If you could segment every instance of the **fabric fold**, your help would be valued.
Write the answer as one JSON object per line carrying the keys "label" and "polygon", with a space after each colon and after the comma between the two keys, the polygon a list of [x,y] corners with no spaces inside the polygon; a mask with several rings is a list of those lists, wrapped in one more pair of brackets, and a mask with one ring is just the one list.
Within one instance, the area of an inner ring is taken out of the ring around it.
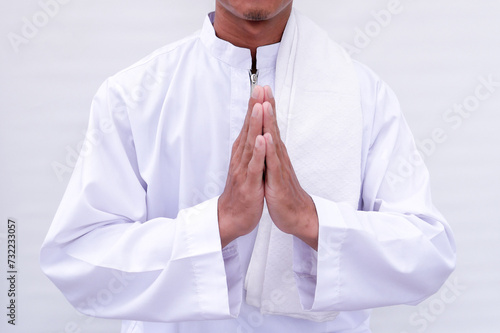
{"label": "fabric fold", "polygon": [[[326,32],[295,10],[293,10],[284,32],[277,60],[275,92],[276,96],[278,125],[296,174],[301,185],[307,193],[337,202],[345,202],[357,209],[360,194],[361,182],[361,164],[362,119],[359,86],[353,64],[344,49],[330,39]],[[335,319],[338,312],[320,312],[306,311],[302,305],[293,270],[293,236],[282,232],[273,224],[266,207],[261,219],[245,282],[247,304],[260,308],[262,314],[281,315],[321,322]]]}

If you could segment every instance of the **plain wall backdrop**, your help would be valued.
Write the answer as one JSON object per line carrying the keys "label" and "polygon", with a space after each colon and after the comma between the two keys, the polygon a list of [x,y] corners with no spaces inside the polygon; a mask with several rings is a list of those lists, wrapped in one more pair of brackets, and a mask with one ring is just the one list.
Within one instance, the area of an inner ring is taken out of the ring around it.
{"label": "plain wall backdrop", "polygon": [[[374,310],[372,322],[373,333],[462,333],[500,333],[498,317],[500,294],[500,148],[500,2],[496,0],[399,0],[345,1],[295,0],[296,6],[328,31],[333,38],[348,48],[355,58],[368,65],[395,90],[431,174],[434,202],[446,217],[454,230],[458,249],[458,264],[455,272],[441,291],[416,307],[400,306]],[[214,0],[141,0],[80,1],[76,0],[1,0],[0,9],[0,241],[0,332],[119,332],[119,322],[85,317],[78,314],[39,269],[39,250],[69,179],[72,161],[85,135],[91,100],[98,87],[107,77],[132,64],[156,49],[200,29],[206,13],[214,8]],[[7,325],[7,295],[6,238],[8,217],[17,220],[17,326]],[[67,169],[55,170],[55,165],[64,165]]]}

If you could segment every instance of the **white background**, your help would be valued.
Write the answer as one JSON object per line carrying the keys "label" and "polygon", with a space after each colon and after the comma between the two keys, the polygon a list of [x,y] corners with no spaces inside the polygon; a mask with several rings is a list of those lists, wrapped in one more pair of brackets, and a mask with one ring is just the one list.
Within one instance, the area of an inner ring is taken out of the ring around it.
{"label": "white background", "polygon": [[[0,250],[0,332],[119,332],[119,323],[79,316],[41,272],[38,263],[39,249],[69,179],[69,172],[58,176],[53,167],[54,163],[65,164],[71,150],[78,150],[86,128],[90,102],[97,88],[107,77],[128,66],[157,48],[201,28],[205,14],[214,8],[214,0],[144,0],[140,1],[122,0],[68,0],[44,23],[39,1],[27,0],[1,1],[0,11],[0,211],[2,242]],[[359,46],[355,57],[372,68],[397,92],[407,119],[418,142],[430,139],[434,129],[440,128],[447,137],[424,156],[432,177],[434,202],[448,219],[455,233],[458,249],[458,266],[450,281],[456,287],[445,289],[417,307],[401,306],[374,310],[372,328],[375,333],[454,332],[492,333],[500,331],[498,312],[500,308],[500,177],[498,173],[500,164],[500,87],[498,87],[454,128],[442,118],[453,105],[473,101],[481,77],[492,76],[495,82],[500,82],[500,2],[496,0],[400,0],[400,11],[382,28],[372,13],[388,8],[388,0],[347,1],[296,0],[296,6],[325,28],[336,41]],[[18,225],[18,310],[16,327],[6,326],[5,232],[8,217],[16,218]],[[43,24],[15,49],[9,39],[10,32],[23,38],[23,19],[32,20],[34,14]],[[361,40],[360,31],[369,32],[369,39]]]}

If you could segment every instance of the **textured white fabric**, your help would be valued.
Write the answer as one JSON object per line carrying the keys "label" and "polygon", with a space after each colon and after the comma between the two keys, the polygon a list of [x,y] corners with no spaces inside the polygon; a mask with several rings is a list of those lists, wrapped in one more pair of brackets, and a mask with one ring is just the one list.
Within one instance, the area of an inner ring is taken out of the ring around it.
{"label": "textured white fabric", "polygon": [[[217,200],[224,187],[233,142],[240,132],[247,110],[250,86],[249,73],[252,61],[250,52],[217,38],[208,16],[200,33],[161,48],[142,60],[107,79],[95,96],[91,109],[87,142],[44,243],[40,256],[42,269],[75,308],[88,315],[123,320],[123,333],[214,333],[224,332],[295,333],[369,333],[370,308],[398,304],[414,304],[438,290],[453,268],[455,260],[453,237],[448,224],[431,203],[428,176],[424,163],[413,165],[411,177],[399,174],[402,161],[413,160],[415,145],[394,93],[374,72],[358,62],[353,62],[360,85],[363,120],[362,149],[360,156],[362,187],[357,208],[313,195],[320,223],[318,253],[297,239],[293,238],[293,265],[302,305],[311,311],[340,311],[335,321],[319,322],[276,315],[261,315],[256,308],[245,302],[244,282],[257,230],[239,238],[222,250],[217,221]],[[259,84],[274,87],[277,56],[280,44],[258,47]]]}
{"label": "textured white fabric", "polygon": [[[362,121],[359,85],[352,62],[344,50],[330,39],[327,34],[307,18],[294,11],[289,20],[283,36],[277,62],[276,85],[277,113],[280,131],[301,186],[310,194],[338,202],[347,202],[354,208],[358,207],[359,193],[361,185],[359,157],[361,153]],[[322,322],[334,319],[338,313],[334,311],[326,312],[304,311],[301,304],[293,272],[293,236],[282,232],[273,223],[266,208],[260,222],[252,256],[246,277],[247,303],[259,308],[262,314],[277,314]]]}

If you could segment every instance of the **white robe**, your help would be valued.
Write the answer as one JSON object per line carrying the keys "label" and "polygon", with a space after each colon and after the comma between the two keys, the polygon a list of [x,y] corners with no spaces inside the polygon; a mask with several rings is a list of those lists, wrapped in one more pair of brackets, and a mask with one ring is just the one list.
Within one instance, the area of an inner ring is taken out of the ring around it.
{"label": "white robe", "polygon": [[[355,67],[360,84],[363,121],[362,153],[360,157],[362,185],[358,210],[341,203],[320,201],[312,195],[319,208],[319,251],[315,251],[299,240],[294,238],[293,258],[295,277],[303,307],[312,311],[341,311],[336,320],[320,323],[280,316],[264,316],[245,303],[243,284],[256,235],[256,230],[221,249],[217,218],[217,201],[224,188],[232,144],[241,129],[249,98],[251,57],[249,50],[236,47],[216,37],[209,17],[200,33],[160,49],[136,64],[110,78],[101,86],[92,104],[87,141],[42,249],[41,264],[44,271],[78,310],[89,315],[124,320],[122,332],[369,332],[369,308],[399,304],[415,304],[437,291],[455,266],[455,246],[449,226],[431,203],[428,172],[416,155],[415,144],[393,92],[370,70],[355,61]],[[259,84],[273,86],[279,44],[258,48]]]}

